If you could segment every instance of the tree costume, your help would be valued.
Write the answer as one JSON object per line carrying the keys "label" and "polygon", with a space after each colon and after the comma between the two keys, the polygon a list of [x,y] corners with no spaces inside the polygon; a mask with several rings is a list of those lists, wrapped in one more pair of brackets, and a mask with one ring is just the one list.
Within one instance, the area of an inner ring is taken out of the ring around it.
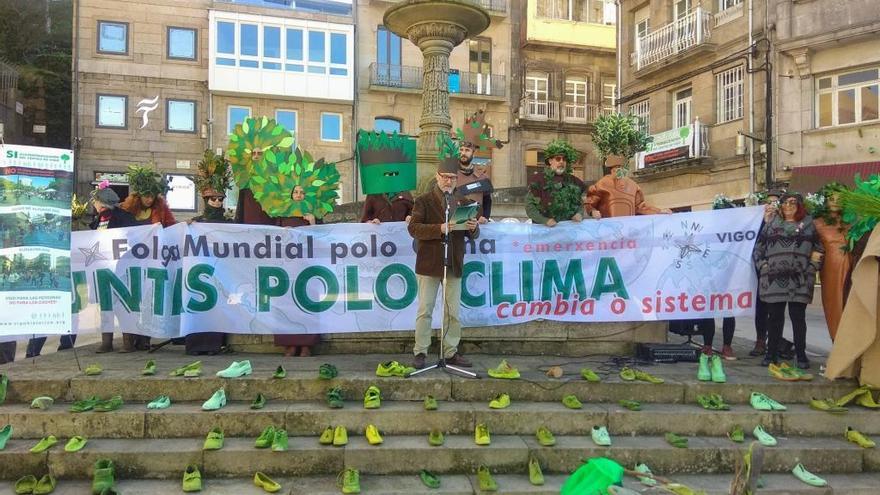
{"label": "tree costume", "polygon": [[646,215],[662,213],[664,211],[647,203],[639,186],[635,181],[623,174],[618,173],[619,168],[607,174],[589,188],[587,199],[587,209],[589,214],[593,210],[598,210],[602,218],[606,218],[637,215]]}
{"label": "tree costume", "polygon": [[370,222],[377,219],[381,222],[404,221],[412,215],[413,199],[410,190],[416,189],[416,143],[414,139],[396,133],[389,135],[384,132],[375,132],[359,130],[356,157],[360,172],[362,190],[367,194],[362,211],[360,222]]}
{"label": "tree costume", "polygon": [[[544,150],[545,162],[548,166],[544,170],[535,172],[529,180],[529,187],[526,199],[526,213],[534,224],[546,224],[551,218],[557,222],[571,219],[576,215],[582,213],[583,208],[582,196],[587,187],[582,180],[572,175],[572,168],[571,164],[577,161],[579,154],[570,144],[563,140],[553,140]],[[563,174],[556,174],[549,165],[550,158],[561,155],[565,157],[566,167]]]}
{"label": "tree costume", "polygon": [[[487,175],[476,170],[472,162],[473,156],[465,163],[459,160],[458,176],[456,184],[455,195],[460,198],[466,198],[471,202],[477,202],[480,206],[480,215],[489,219],[491,211],[491,195],[493,188],[491,181]],[[498,140],[490,137],[490,128],[485,122],[485,114],[482,108],[466,119],[464,127],[456,132],[460,146],[470,146],[475,151],[487,151],[491,149],[501,149],[504,145]]]}
{"label": "tree costume", "polygon": [[198,164],[198,174],[195,179],[195,183],[204,201],[204,209],[202,214],[192,219],[196,222],[227,223],[233,221],[225,217],[225,210],[222,206],[218,208],[209,204],[208,198],[215,197],[225,197],[227,191],[230,187],[232,179],[231,165],[227,159],[221,155],[216,155],[212,150],[206,150],[202,159]]}
{"label": "tree costume", "polygon": [[[150,224],[161,223],[165,228],[177,223],[163,196],[168,189],[167,184],[162,176],[152,168],[135,165],[130,165],[127,174],[129,183],[130,193],[120,207],[134,216],[136,221],[142,224]],[[151,196],[155,199],[151,207],[144,207],[141,198],[145,196]]]}
{"label": "tree costume", "polygon": [[[230,138],[227,154],[235,181],[240,189],[236,218],[239,223],[288,227],[310,226],[310,219],[319,224],[326,213],[332,212],[338,193],[340,175],[333,163],[325,163],[323,159],[315,160],[306,152],[297,147],[293,147],[294,140],[291,134],[273,119],[265,117],[249,118],[237,126]],[[307,355],[306,350],[320,342],[320,334],[286,334],[275,336],[275,344],[286,347],[289,355],[297,346],[303,348],[303,355]],[[301,193],[302,199],[293,199]]]}

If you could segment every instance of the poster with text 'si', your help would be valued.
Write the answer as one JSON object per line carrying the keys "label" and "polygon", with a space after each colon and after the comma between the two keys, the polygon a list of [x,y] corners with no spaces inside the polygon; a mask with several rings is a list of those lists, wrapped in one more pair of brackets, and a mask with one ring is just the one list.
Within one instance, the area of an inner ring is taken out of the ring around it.
{"label": "poster with text 'si'", "polygon": [[62,334],[71,332],[70,234],[71,230],[71,199],[73,191],[73,151],[64,149],[13,145],[0,145],[0,316],[0,335],[49,334]]}

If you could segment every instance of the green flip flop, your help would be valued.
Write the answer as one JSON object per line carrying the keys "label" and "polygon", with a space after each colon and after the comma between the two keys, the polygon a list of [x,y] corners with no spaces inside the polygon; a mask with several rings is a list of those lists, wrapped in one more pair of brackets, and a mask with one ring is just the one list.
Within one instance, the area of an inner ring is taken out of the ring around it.
{"label": "green flip flop", "polygon": [[30,449],[30,452],[35,453],[39,453],[43,452],[47,450],[53,446],[58,442],[57,438],[53,434],[43,438],[35,445]]}
{"label": "green flip flop", "polygon": [[97,396],[93,396],[86,399],[74,402],[70,407],[69,411],[73,413],[77,413],[89,411],[93,409],[94,407],[100,400]]}

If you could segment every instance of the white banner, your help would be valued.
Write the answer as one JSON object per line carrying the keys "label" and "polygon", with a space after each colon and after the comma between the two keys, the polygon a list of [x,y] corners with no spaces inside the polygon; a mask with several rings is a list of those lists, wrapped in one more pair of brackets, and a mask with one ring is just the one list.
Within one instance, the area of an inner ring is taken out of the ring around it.
{"label": "white banner", "polygon": [[[170,227],[146,226],[97,232],[76,232],[73,237],[74,323],[77,330],[118,330],[167,338],[205,330],[238,333],[327,333],[413,329],[418,304],[414,244],[403,223],[369,224],[333,224],[291,229],[245,225],[193,223]],[[661,320],[754,314],[756,278],[750,257],[764,209],[757,207],[679,214],[619,218],[577,223],[563,222],[552,228],[527,224],[494,223],[482,226],[480,238],[466,244],[461,313],[463,326],[506,325],[537,319],[584,322]],[[433,322],[440,325],[439,304]]]}

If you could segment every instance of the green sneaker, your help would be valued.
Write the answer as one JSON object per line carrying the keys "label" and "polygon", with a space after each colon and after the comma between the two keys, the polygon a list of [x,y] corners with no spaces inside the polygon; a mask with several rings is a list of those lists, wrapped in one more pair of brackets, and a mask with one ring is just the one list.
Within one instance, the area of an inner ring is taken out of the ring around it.
{"label": "green sneaker", "polygon": [[625,381],[636,381],[636,372],[631,368],[627,367],[623,367],[619,373],[620,378]]}
{"label": "green sneaker", "polygon": [[115,411],[121,408],[124,403],[120,395],[116,395],[107,400],[101,401],[95,404],[93,410],[97,412],[108,412]]}
{"label": "green sneaker", "polygon": [[710,369],[711,373],[711,381],[715,383],[726,383],[726,375],[723,368],[723,362],[721,356],[717,354],[713,354],[709,360]]}
{"label": "green sneaker", "polygon": [[579,400],[575,395],[566,395],[562,400],[562,402],[567,408],[572,409],[582,409],[582,404]]}
{"label": "green sneaker", "polygon": [[664,436],[665,440],[671,445],[677,448],[688,448],[688,439],[671,432],[667,432]]}
{"label": "green sneaker", "polygon": [[50,474],[46,474],[39,480],[34,488],[32,493],[35,495],[45,495],[49,494],[53,492],[56,486],[56,479]]}
{"label": "green sneaker", "polygon": [[372,384],[365,392],[363,403],[365,409],[376,409],[380,408],[381,404],[381,393],[379,388]]}
{"label": "green sneaker", "polygon": [[597,383],[601,381],[601,379],[592,369],[588,368],[581,368],[581,376],[586,380],[593,383]]}
{"label": "green sneaker", "polygon": [[338,369],[333,365],[328,363],[320,364],[319,371],[319,379],[329,380],[335,378],[338,374]]}
{"label": "green sneaker", "polygon": [[402,364],[397,361],[386,361],[388,362],[379,363],[376,370],[376,375],[380,377],[405,377],[416,370],[415,368],[409,367]]}
{"label": "green sneaker", "polygon": [[338,387],[334,387],[329,390],[326,395],[327,401],[329,407],[335,409],[342,408],[344,405],[342,390]]}
{"label": "green sneaker", "polygon": [[365,432],[365,436],[367,440],[370,445],[379,445],[383,443],[383,439],[378,429],[375,425],[370,424],[366,428]]}
{"label": "green sneaker", "polygon": [[115,467],[113,461],[108,459],[98,459],[95,464],[93,473],[92,490],[93,495],[99,495],[108,490],[112,489],[115,484]]}
{"label": "green sneaker", "polygon": [[444,435],[439,429],[432,429],[429,433],[428,437],[428,441],[429,445],[434,446],[442,446],[445,440]]}
{"label": "green sneaker", "polygon": [[35,409],[46,410],[54,404],[54,399],[50,397],[46,396],[40,396],[33,399],[30,405],[30,408]]}
{"label": "green sneaker", "polygon": [[520,374],[518,370],[512,367],[508,364],[506,360],[502,360],[496,368],[492,368],[488,369],[488,375],[491,377],[501,379],[516,379],[520,378]]}
{"label": "green sneaker", "polygon": [[43,452],[47,450],[53,446],[58,442],[57,438],[53,435],[49,435],[49,436],[42,438],[35,446],[30,449],[30,452],[35,453],[39,453]]}
{"label": "green sneaker", "polygon": [[334,429],[333,436],[333,440],[332,444],[338,447],[347,445],[348,439],[347,430],[345,426],[338,425]]}
{"label": "green sneaker", "polygon": [[639,401],[631,400],[620,400],[619,403],[621,406],[631,411],[641,411],[642,407]]}
{"label": "green sneaker", "polygon": [[225,394],[225,390],[221,388],[214,393],[211,398],[206,401],[202,406],[202,410],[208,411],[219,410],[227,404],[227,399]]}
{"label": "green sneaker", "polygon": [[34,475],[27,475],[17,480],[14,486],[15,493],[20,495],[33,493],[38,481]]}
{"label": "green sneaker", "polygon": [[4,403],[7,395],[8,383],[8,375],[0,373],[0,406]]}
{"label": "green sneaker", "polygon": [[355,469],[350,468],[346,469],[337,476],[337,485],[341,490],[343,494],[359,494],[361,490],[359,479],[359,471]]}
{"label": "green sneaker", "polygon": [[764,394],[759,392],[752,392],[750,396],[750,403],[754,409],[765,411],[785,411],[787,407],[775,401]]}
{"label": "green sneaker", "polygon": [[287,450],[288,446],[288,435],[285,429],[276,429],[273,440],[271,446],[271,450],[277,452],[283,452]]}
{"label": "green sneaker", "polygon": [[480,490],[485,491],[497,491],[498,488],[497,484],[493,478],[488,467],[484,465],[479,465],[477,472],[477,478],[478,476]]}
{"label": "green sneaker", "polygon": [[90,376],[94,376],[99,375],[101,374],[103,370],[101,366],[97,364],[91,364],[85,368],[84,373],[85,375]]}
{"label": "green sneaker", "polygon": [[100,400],[97,396],[93,396],[86,399],[74,402],[70,407],[69,411],[73,413],[77,413],[89,411],[93,409],[94,407]]}
{"label": "green sneaker", "polygon": [[700,381],[710,381],[712,377],[711,372],[709,366],[709,356],[706,354],[701,352],[699,356],[699,361],[697,375],[697,379]]}
{"label": "green sneaker", "polygon": [[151,402],[147,404],[147,409],[166,409],[171,406],[171,402],[170,398],[166,395],[161,395]]}
{"label": "green sneaker", "polygon": [[422,482],[426,487],[433,489],[439,488],[441,484],[438,476],[426,470],[421,470],[419,475]]}
{"label": "green sneaker", "polygon": [[0,431],[0,450],[4,450],[6,445],[8,441],[11,437],[13,432],[13,426],[10,424],[6,424]]}
{"label": "green sneaker", "polygon": [[611,446],[611,439],[610,435],[607,430],[605,426],[594,426],[591,431],[591,437],[594,443],[598,446],[602,446],[606,447]]}
{"label": "green sneaker", "polygon": [[823,487],[827,486],[827,482],[823,479],[813,474],[806,469],[800,462],[793,468],[792,472],[796,478],[809,485],[817,487]]}
{"label": "green sneaker", "polygon": [[438,408],[438,403],[436,399],[431,395],[428,395],[424,400],[424,409],[430,411],[439,409]]}
{"label": "green sneaker", "polygon": [[744,431],[741,425],[735,425],[732,429],[727,435],[730,440],[736,443],[740,443],[744,442],[745,437],[744,436]]}
{"label": "green sneaker", "polygon": [[544,426],[542,426],[537,429],[536,434],[536,438],[538,442],[541,446],[549,447],[555,445],[556,441],[554,436],[550,430]]}
{"label": "green sneaker", "polygon": [[543,485],[545,481],[544,478],[539,461],[533,456],[530,456],[528,467],[529,467],[529,479],[531,484],[537,486]]}
{"label": "green sneaker", "polygon": [[225,438],[223,430],[219,427],[214,427],[207,435],[205,441],[203,445],[203,450],[219,450],[223,447]]}
{"label": "green sneaker", "polygon": [[156,364],[154,360],[148,360],[143,370],[142,371],[142,375],[147,376],[151,376],[155,375],[156,371]]}
{"label": "green sneaker", "polygon": [[202,490],[202,481],[200,471],[196,465],[188,465],[185,470],[182,481],[182,488],[184,492],[197,492]]}
{"label": "green sneaker", "polygon": [[286,377],[287,375],[286,371],[283,366],[279,365],[273,374],[273,379],[282,379]]}
{"label": "green sneaker", "polygon": [[275,430],[274,426],[267,426],[260,435],[255,442],[255,448],[267,448],[271,446],[274,440],[275,434]]}
{"label": "green sneaker", "polygon": [[634,471],[639,473],[651,475],[650,477],[646,476],[640,477],[638,478],[641,483],[646,486],[655,486],[658,482],[653,478],[653,474],[651,470],[645,463],[640,463],[635,465]]}
{"label": "green sneaker", "polygon": [[760,444],[766,447],[777,446],[777,440],[771,435],[765,431],[762,425],[758,425],[753,429],[753,434]]}
{"label": "green sneaker", "polygon": [[88,441],[85,437],[81,436],[75,436],[70,438],[64,448],[65,451],[71,453],[79,451],[84,448]]}
{"label": "green sneaker", "polygon": [[319,443],[322,445],[332,445],[334,436],[334,430],[333,426],[327,426],[320,436],[319,439]]}
{"label": "green sneaker", "polygon": [[511,403],[509,395],[504,393],[498,395],[490,402],[489,407],[493,409],[503,409],[510,406]]}
{"label": "green sneaker", "polygon": [[474,437],[476,445],[487,446],[491,444],[491,439],[488,427],[484,423],[476,424]]}
{"label": "green sneaker", "polygon": [[250,405],[250,409],[257,410],[261,409],[265,407],[267,401],[265,397],[262,393],[258,393],[257,395]]}
{"label": "green sneaker", "polygon": [[817,410],[826,412],[834,414],[842,414],[848,412],[848,409],[844,407],[838,406],[833,399],[819,399],[812,397],[809,404],[811,408]]}

